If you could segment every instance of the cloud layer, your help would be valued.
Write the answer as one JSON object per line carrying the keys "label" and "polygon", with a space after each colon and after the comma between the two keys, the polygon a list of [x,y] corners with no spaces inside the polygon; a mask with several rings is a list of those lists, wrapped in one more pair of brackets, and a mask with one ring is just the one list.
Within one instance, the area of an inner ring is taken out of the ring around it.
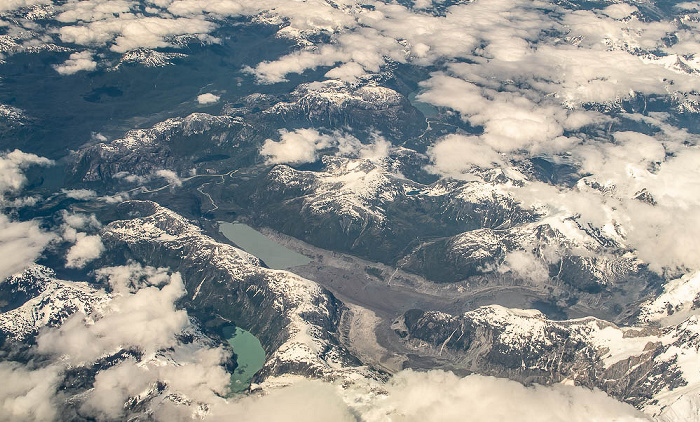
{"label": "cloud layer", "polygon": [[147,355],[176,344],[175,335],[182,331],[189,323],[186,312],[175,308],[174,302],[184,295],[185,291],[180,274],[169,275],[164,269],[145,268],[135,265],[124,267],[112,267],[99,270],[97,274],[109,283],[114,297],[98,315],[75,315],[58,328],[41,334],[37,339],[37,346],[40,353],[61,355],[71,362],[77,364],[93,361],[107,354],[116,352],[122,349],[137,348]]}
{"label": "cloud layer", "polygon": [[93,55],[90,51],[85,51],[71,54],[68,60],[62,64],[54,67],[59,74],[68,75],[76,73],[80,71],[91,71],[97,69],[97,64],[93,59]]}
{"label": "cloud layer", "polygon": [[313,162],[317,160],[317,151],[331,146],[331,137],[327,135],[323,135],[314,129],[299,129],[291,132],[284,130],[280,130],[280,139],[277,143],[271,139],[267,139],[260,150],[260,154],[268,157],[266,161],[270,164],[279,164],[283,163],[298,164]]}
{"label": "cloud layer", "polygon": [[[4,281],[7,277],[22,270],[33,263],[37,259],[48,244],[55,238],[54,234],[44,231],[37,220],[25,221],[16,221],[4,214],[0,214],[0,253],[3,258],[0,264],[0,282]],[[9,201],[8,196],[18,197],[27,181],[24,171],[31,166],[47,166],[52,164],[51,160],[17,150],[8,153],[0,154],[0,205],[11,206],[15,203],[21,204],[33,201],[24,201],[21,197],[13,203]]]}
{"label": "cloud layer", "polygon": [[317,381],[302,381],[280,390],[274,390],[262,397],[251,397],[213,407],[211,421],[236,419],[250,421],[284,420],[289,421],[353,421],[360,420],[368,422],[418,422],[505,421],[522,420],[535,422],[580,421],[645,421],[650,420],[632,407],[608,397],[603,392],[565,385],[525,387],[519,383],[503,379],[475,375],[464,377],[441,371],[417,372],[407,370],[394,375],[388,382],[371,393],[370,386],[353,386],[343,389],[338,386]]}

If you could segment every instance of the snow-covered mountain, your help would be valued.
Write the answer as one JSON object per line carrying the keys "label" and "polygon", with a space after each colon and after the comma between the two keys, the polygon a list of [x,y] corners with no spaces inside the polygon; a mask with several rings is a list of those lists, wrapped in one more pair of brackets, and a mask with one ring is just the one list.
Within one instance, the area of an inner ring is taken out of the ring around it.
{"label": "snow-covered mountain", "polygon": [[355,373],[367,373],[360,362],[338,343],[338,325],[344,306],[326,290],[315,283],[285,271],[273,270],[261,266],[259,259],[233,246],[215,241],[203,233],[199,228],[175,213],[152,202],[132,201],[119,205],[124,214],[135,218],[112,222],[100,233],[108,249],[107,256],[139,260],[147,259],[152,264],[169,267],[182,273],[187,291],[186,299],[192,311],[207,310],[225,321],[236,321],[260,338],[268,356],[264,367],[258,375],[259,380],[288,373],[327,378],[350,377]]}
{"label": "snow-covered mountain", "polygon": [[6,304],[3,308],[4,312],[0,314],[0,331],[5,338],[14,341],[21,341],[26,340],[37,334],[42,327],[58,327],[68,318],[77,313],[89,314],[109,300],[109,295],[84,283],[59,280],[55,276],[54,271],[44,266],[34,265],[23,272],[10,277],[1,284],[2,296]]}
{"label": "snow-covered mountain", "polygon": [[[700,275],[700,166],[700,7],[694,2],[637,1],[415,0],[231,0],[212,2],[193,0],[4,0],[0,2],[0,249],[0,269],[14,275],[0,282],[0,375],[9,380],[0,391],[0,420],[183,420],[217,418],[271,420],[295,407],[278,398],[291,393],[294,405],[311,403],[320,419],[382,422],[466,414],[459,394],[471,373],[548,386],[496,389],[502,393],[556,391],[554,405],[575,401],[582,386],[617,399],[633,421],[645,416],[664,422],[697,421],[700,410]],[[274,270],[217,231],[220,221],[244,223],[264,236],[309,258],[309,262],[287,270]],[[236,327],[250,331],[265,349],[265,362],[245,398],[226,398],[231,371],[244,361],[225,333]],[[427,390],[436,369],[454,372],[456,391]],[[397,406],[396,391],[410,390],[411,380],[420,379],[422,392]],[[261,403],[269,413],[257,418],[249,412]]]}
{"label": "snow-covered mountain", "polygon": [[410,348],[439,362],[447,362],[457,369],[511,378],[527,383],[571,383],[599,388],[619,399],[630,403],[661,420],[698,420],[698,414],[692,411],[700,398],[700,370],[697,365],[700,336],[698,319],[693,315],[675,325],[657,328],[647,326],[619,327],[611,323],[594,318],[559,321],[548,320],[539,311],[510,309],[497,306],[487,306],[456,316],[441,313],[411,310],[395,321],[393,327]]}

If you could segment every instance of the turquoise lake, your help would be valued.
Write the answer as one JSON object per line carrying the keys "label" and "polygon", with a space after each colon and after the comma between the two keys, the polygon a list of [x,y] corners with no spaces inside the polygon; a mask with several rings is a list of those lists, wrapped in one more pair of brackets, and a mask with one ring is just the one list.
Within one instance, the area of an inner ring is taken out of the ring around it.
{"label": "turquoise lake", "polygon": [[247,225],[242,223],[234,222],[232,223],[219,221],[219,230],[225,237],[247,252],[263,260],[268,267],[275,269],[285,269],[306,264],[311,261],[308,257],[291,250],[279,244]]}
{"label": "turquoise lake", "polygon": [[231,381],[230,386],[232,395],[244,392],[250,386],[253,376],[263,367],[266,356],[259,340],[251,333],[239,327],[226,327],[222,330],[228,342],[232,347],[235,354],[238,366],[231,375]]}

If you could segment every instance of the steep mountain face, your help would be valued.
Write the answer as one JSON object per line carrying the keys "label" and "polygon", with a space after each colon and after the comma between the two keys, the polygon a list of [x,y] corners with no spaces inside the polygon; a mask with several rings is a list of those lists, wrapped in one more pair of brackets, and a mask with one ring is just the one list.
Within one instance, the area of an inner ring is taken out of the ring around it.
{"label": "steep mountain face", "polygon": [[338,378],[346,374],[364,370],[360,362],[338,343],[338,326],[344,305],[315,283],[285,271],[272,270],[261,266],[257,258],[230,245],[220,243],[203,234],[200,229],[175,213],[152,202],[131,201],[120,205],[121,214],[132,216],[127,220],[114,221],[104,228],[101,234],[107,248],[107,259],[146,261],[152,265],[165,266],[181,273],[187,290],[185,304],[194,314],[206,319],[232,322],[246,328],[260,339],[267,353],[267,359],[263,369],[258,375],[259,380],[284,374],[298,374],[317,377]]}
{"label": "steep mountain face", "polygon": [[400,267],[424,275],[430,279],[446,282],[457,282],[465,279],[470,285],[518,285],[538,287],[548,291],[542,297],[563,312],[575,311],[581,307],[586,309],[582,314],[605,316],[617,321],[629,320],[637,312],[639,303],[657,293],[663,283],[662,278],[649,270],[644,263],[632,256],[627,256],[612,249],[592,246],[583,247],[549,224],[528,223],[505,229],[478,229],[443,239],[423,243],[400,261]]}
{"label": "steep mountain face", "polygon": [[245,132],[246,126],[240,118],[225,116],[215,116],[203,113],[195,113],[183,118],[168,119],[148,129],[138,129],[127,132],[123,138],[107,142],[101,142],[78,151],[72,158],[73,164],[69,170],[71,179],[84,182],[128,183],[145,182],[159,170],[168,169],[180,174],[188,174],[193,167],[193,162],[204,162],[212,158],[230,158],[230,155],[221,155],[232,150],[239,150],[238,159],[243,160],[254,151],[250,149],[252,145],[247,145],[248,149],[240,148]]}
{"label": "steep mountain face", "polygon": [[642,304],[637,318],[640,323],[660,323],[666,325],[675,323],[684,318],[689,314],[700,314],[700,273],[694,272],[683,276],[677,279],[669,281],[664,287],[664,292]]}
{"label": "steep mountain face", "polygon": [[56,278],[53,270],[43,266],[35,265],[16,275],[10,277],[0,284],[0,296],[4,305],[0,314],[0,336],[3,340],[22,341],[29,339],[38,333],[39,329],[46,327],[58,327],[68,318],[75,313],[89,314],[109,299],[109,295],[84,283],[64,281]]}
{"label": "steep mountain face", "polygon": [[399,172],[404,166],[404,162],[413,159],[416,154],[403,154],[399,151],[382,162],[341,157],[322,156],[322,168],[316,171],[305,171],[282,165],[273,168],[253,183],[241,187],[249,200],[241,199],[242,205],[257,211],[251,216],[256,224],[270,227],[324,248],[348,252],[393,265],[423,239],[448,236],[482,227],[505,227],[535,218],[533,214],[521,208],[495,185],[477,183],[440,181],[427,185],[408,179]]}
{"label": "steep mountain face", "polygon": [[412,106],[406,97],[389,88],[374,84],[355,86],[336,80],[326,80],[326,81],[300,85],[293,91],[278,102],[262,111],[264,118],[278,123],[280,119],[289,124],[311,124],[315,126],[331,128],[353,127],[362,128],[365,133],[375,130],[396,139],[405,139],[419,135],[425,127],[425,122],[419,111]]}
{"label": "steep mountain face", "polygon": [[699,398],[694,392],[677,404],[679,398],[700,388],[700,375],[696,363],[700,341],[700,323],[695,315],[678,324],[662,328],[640,327],[620,328],[611,323],[594,318],[560,321],[550,321],[537,311],[522,311],[489,305],[458,316],[412,309],[394,322],[393,329],[403,338],[406,345],[421,354],[443,362],[447,361],[457,369],[506,377],[528,383],[534,382],[543,384],[566,382],[598,388],[655,416],[669,414],[675,406],[682,406],[685,400]]}

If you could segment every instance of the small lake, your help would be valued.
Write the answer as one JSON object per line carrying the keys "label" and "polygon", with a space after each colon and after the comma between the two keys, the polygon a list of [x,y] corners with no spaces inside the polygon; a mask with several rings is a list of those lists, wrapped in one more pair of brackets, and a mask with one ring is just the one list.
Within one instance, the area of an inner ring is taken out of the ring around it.
{"label": "small lake", "polygon": [[247,252],[263,260],[268,267],[275,269],[285,269],[310,263],[311,259],[287,248],[270,239],[256,230],[245,224],[236,222],[232,223],[219,221],[219,230],[225,237]]}
{"label": "small lake", "polygon": [[223,332],[224,336],[232,347],[236,355],[237,367],[231,375],[231,395],[244,392],[249,386],[254,375],[263,367],[266,356],[259,340],[251,333],[238,327],[224,327]]}
{"label": "small lake", "polygon": [[415,91],[409,94],[408,98],[413,107],[419,110],[426,118],[436,116],[438,113],[438,109],[434,106],[428,103],[423,102],[415,98],[422,92],[418,91]]}

